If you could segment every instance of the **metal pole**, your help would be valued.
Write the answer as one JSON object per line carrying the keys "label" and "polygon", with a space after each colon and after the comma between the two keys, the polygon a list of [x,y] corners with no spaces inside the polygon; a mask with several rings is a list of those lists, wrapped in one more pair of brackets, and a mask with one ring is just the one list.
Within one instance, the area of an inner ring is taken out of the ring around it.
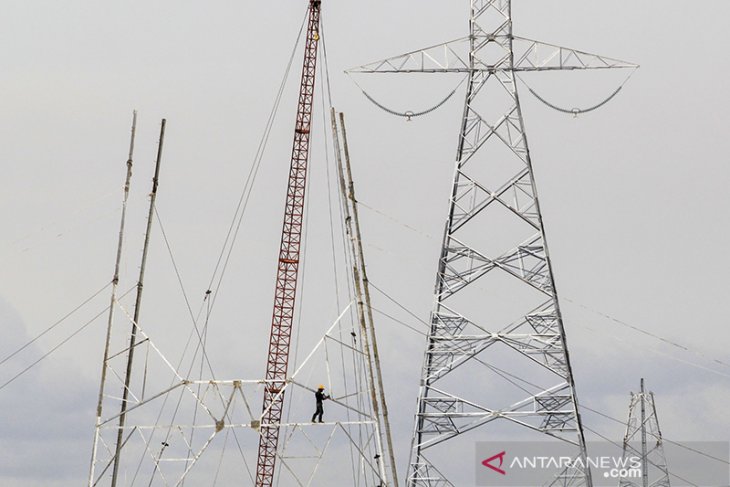
{"label": "metal pole", "polygon": [[111,332],[117,295],[120,265],[123,247],[126,212],[131,180],[133,163],[133,155],[136,130],[137,113],[135,109],[133,116],[128,157],[126,164],[127,168],[125,183],[117,250],[115,264],[114,275],[112,281],[112,291],[110,301],[105,344],[96,414],[97,414],[89,475],[89,487],[93,487],[94,481],[94,470],[96,459],[96,453],[98,444],[103,404],[103,400],[111,336]]}
{"label": "metal pole", "polygon": [[372,349],[372,360],[375,365],[375,380],[381,403],[383,420],[394,487],[398,487],[398,481],[387,405],[382,377],[382,372],[374,324],[369,287],[369,281],[367,275],[360,227],[359,216],[352,175],[348,144],[344,117],[344,113],[339,113],[346,167],[348,188],[347,197],[351,202],[355,233],[356,253],[360,270],[365,300],[365,309],[367,313],[368,327]]}
{"label": "metal pole", "polygon": [[140,270],[137,286],[136,297],[133,320],[130,336],[130,341],[121,406],[114,459],[111,486],[116,487],[119,465],[120,454],[123,443],[123,433],[125,424],[129,391],[131,380],[134,353],[136,345],[137,331],[139,320],[144,279],[148,251],[158,185],[160,168],[165,131],[166,119],[162,119],[161,124],[152,190],[150,196],[150,202]]}
{"label": "metal pole", "polygon": [[648,487],[648,460],[647,455],[646,432],[645,398],[644,382],[644,378],[641,378],[640,391],[640,396],[641,428],[642,456],[642,483],[643,487]]}
{"label": "metal pole", "polygon": [[352,274],[357,304],[357,313],[361,331],[363,349],[367,362],[367,385],[376,421],[377,459],[381,481],[388,485],[382,455],[382,445],[383,441],[380,426],[380,414],[379,403],[375,387],[372,355],[370,349],[368,327],[366,320],[365,308],[357,249],[356,238],[352,226],[352,218],[348,200],[347,186],[345,179],[334,108],[331,108],[333,139],[337,164],[339,185],[344,201],[345,221],[346,231],[349,238],[351,251],[353,258]]}

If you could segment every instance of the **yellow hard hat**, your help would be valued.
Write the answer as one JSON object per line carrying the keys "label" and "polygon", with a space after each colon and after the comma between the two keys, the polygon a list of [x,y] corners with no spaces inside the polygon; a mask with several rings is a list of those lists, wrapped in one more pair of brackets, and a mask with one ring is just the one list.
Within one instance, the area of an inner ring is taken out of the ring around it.
{"label": "yellow hard hat", "polygon": [[319,390],[324,390],[325,388],[325,386],[321,384],[318,387]]}

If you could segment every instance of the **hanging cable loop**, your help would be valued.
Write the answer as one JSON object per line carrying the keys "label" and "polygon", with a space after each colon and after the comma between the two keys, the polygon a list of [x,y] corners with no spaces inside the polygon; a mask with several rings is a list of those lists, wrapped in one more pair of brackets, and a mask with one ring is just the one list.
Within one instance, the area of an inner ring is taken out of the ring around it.
{"label": "hanging cable loop", "polygon": [[353,81],[367,99],[376,106],[387,113],[396,116],[406,118],[406,121],[411,121],[412,118],[426,115],[438,109],[451,99],[461,85],[468,77],[463,78],[451,92],[443,99],[435,105],[425,110],[416,112],[409,110],[402,112],[391,109],[385,106],[376,100],[359,85],[355,79],[350,76]]}
{"label": "hanging cable loop", "polygon": [[601,102],[593,106],[586,108],[579,108],[575,107],[570,109],[566,109],[555,105],[551,103],[542,97],[531,88],[527,86],[528,89],[533,96],[547,106],[555,110],[563,113],[572,114],[576,117],[581,114],[593,111],[603,106],[613,99],[621,90],[623,86],[619,86],[614,92]]}
{"label": "hanging cable loop", "polygon": [[606,98],[597,104],[586,108],[582,108],[574,107],[569,109],[558,106],[550,102],[540,95],[521,78],[518,76],[519,79],[533,96],[548,107],[560,112],[568,114],[572,114],[575,119],[578,115],[593,111],[605,105],[618,95],[618,94],[629,80],[636,70],[636,68],[634,68],[624,81]]}

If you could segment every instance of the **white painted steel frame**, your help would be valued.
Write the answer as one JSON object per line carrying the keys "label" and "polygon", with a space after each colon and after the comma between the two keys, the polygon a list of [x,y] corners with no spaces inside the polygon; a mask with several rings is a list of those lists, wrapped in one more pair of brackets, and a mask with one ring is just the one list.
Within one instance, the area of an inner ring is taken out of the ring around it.
{"label": "white painted steel frame", "polygon": [[[289,433],[277,453],[277,458],[297,485],[308,486],[316,482],[316,471],[335,435],[341,435],[352,447],[357,454],[359,475],[384,479],[382,462],[375,461],[383,455],[380,439],[380,423],[366,400],[360,408],[350,402],[351,396],[370,397],[367,390],[354,390],[347,396],[330,398],[331,407],[347,410],[354,415],[354,419],[316,424],[305,422],[285,422],[269,425],[261,422],[262,414],[255,405],[260,400],[261,390],[269,381],[263,379],[199,380],[187,379],[169,362],[143,329],[135,322],[131,313],[115,299],[114,306],[135,328],[140,339],[137,345],[146,344],[175,380],[168,387],[146,397],[140,397],[130,391],[130,404],[125,413],[130,419],[121,429],[124,442],[117,452],[114,440],[120,430],[118,423],[120,412],[114,408],[114,413],[99,417],[95,430],[95,442],[88,482],[88,486],[107,485],[107,474],[118,455],[124,451],[124,446],[134,437],[143,448],[147,463],[152,462],[161,485],[172,486],[182,485],[218,434],[231,430],[257,430],[262,426],[275,426],[289,429]],[[352,345],[339,340],[341,326],[353,303],[349,303],[283,386],[281,393],[288,389],[297,389],[313,394],[314,390],[306,384],[307,379],[298,377],[317,359],[317,352],[328,357],[327,348],[342,349],[360,361],[369,360],[359,345]],[[200,408],[202,415],[196,422],[153,423],[137,420],[137,412],[155,411],[168,395],[177,391]],[[291,453],[287,448],[289,440],[297,434],[309,439],[308,429],[313,428],[329,430],[325,444],[319,446],[312,440],[308,441],[315,453],[302,457],[301,451]],[[165,441],[160,449],[154,441],[155,434],[167,430],[176,431],[186,443],[181,455],[165,455]],[[315,462],[313,470],[303,470],[291,465],[291,460],[300,460],[305,457]],[[193,430],[203,432],[205,440],[194,445],[187,442],[187,435]],[[104,401],[110,404],[119,404],[121,398],[104,394]],[[174,474],[163,466],[185,463],[183,470],[178,468]],[[121,381],[123,377],[117,373],[111,363],[105,363],[106,368]],[[124,350],[111,356],[124,358]],[[358,429],[359,433],[355,438],[352,429]]]}
{"label": "white painted steel frame", "polygon": [[670,480],[666,457],[664,450],[662,434],[660,429],[653,392],[645,390],[643,377],[640,383],[640,392],[631,394],[626,432],[623,441],[623,459],[636,458],[641,458],[641,479],[633,478],[628,476],[619,478],[619,487],[670,487]]}

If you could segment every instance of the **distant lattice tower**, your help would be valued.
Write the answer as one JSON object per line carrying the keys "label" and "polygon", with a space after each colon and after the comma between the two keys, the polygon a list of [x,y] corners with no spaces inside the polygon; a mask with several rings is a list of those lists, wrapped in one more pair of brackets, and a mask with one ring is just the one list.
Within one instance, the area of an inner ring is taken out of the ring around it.
{"label": "distant lattice tower", "polygon": [[643,378],[641,378],[640,392],[631,394],[626,434],[623,443],[623,458],[636,457],[641,458],[641,478],[620,478],[619,487],[669,487],[670,483],[661,431],[659,425],[653,393],[645,391]]}
{"label": "distant lattice tower", "polygon": [[[350,69],[349,73],[445,73],[466,77],[466,98],[460,126],[453,179],[435,285],[434,300],[422,371],[407,479],[408,487],[436,487],[471,484],[474,470],[472,453],[476,441],[518,440],[527,441],[553,439],[564,443],[575,459],[586,459],[586,449],[560,308],[549,255],[517,87],[517,74],[545,71],[634,68],[634,64],[513,36],[511,0],[471,0],[468,37]],[[580,467],[576,466],[550,475],[544,485],[591,486],[590,469]],[[418,115],[408,111],[408,118]]]}

